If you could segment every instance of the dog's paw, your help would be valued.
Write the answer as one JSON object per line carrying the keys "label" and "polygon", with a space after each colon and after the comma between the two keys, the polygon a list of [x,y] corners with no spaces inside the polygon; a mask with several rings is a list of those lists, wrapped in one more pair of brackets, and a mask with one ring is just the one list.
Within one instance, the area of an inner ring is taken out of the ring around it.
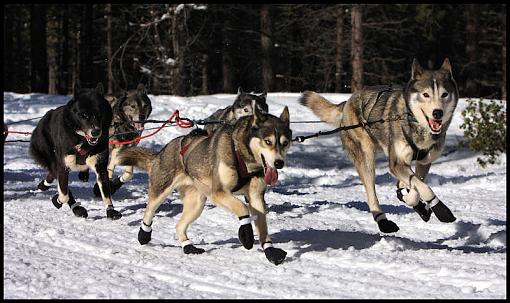
{"label": "dog's paw", "polygon": [[46,185],[45,184],[45,180],[43,179],[37,186],[39,190],[44,191],[48,190],[51,187]]}
{"label": "dog's paw", "polygon": [[[433,206],[431,208],[437,218],[442,222],[449,223],[453,222],[457,219],[456,218],[445,204],[440,201]],[[433,198],[436,199],[438,198]]]}
{"label": "dog's paw", "polygon": [[88,217],[88,213],[86,209],[83,207],[78,204],[80,203],[75,202],[74,199],[68,202],[68,204],[71,209],[76,217],[81,217],[86,218]]}
{"label": "dog's paw", "polygon": [[387,219],[382,219],[377,222],[380,231],[384,233],[390,233],[397,232],[399,229],[399,227],[393,222]]}
{"label": "dog's paw", "polygon": [[183,247],[183,252],[186,254],[201,254],[205,252],[205,250],[201,248],[198,248],[191,244],[189,244]]}
{"label": "dog's paw", "polygon": [[248,249],[248,250],[252,248],[254,243],[254,238],[253,229],[251,223],[247,223],[249,224],[244,224],[239,227],[238,235],[240,241],[244,247],[244,248]]}
{"label": "dog's paw", "polygon": [[426,207],[426,204],[420,201],[419,201],[417,205],[412,208],[419,214],[423,221],[428,222],[431,216],[432,212],[432,210],[431,209]]}
{"label": "dog's paw", "polygon": [[148,232],[144,231],[141,226],[138,235],[138,240],[141,245],[144,245],[151,241],[151,237],[152,229]]}
{"label": "dog's paw", "polygon": [[405,188],[397,188],[396,192],[397,196],[397,197],[400,201],[405,203],[404,199],[403,197],[409,193],[409,189]]}
{"label": "dog's paw", "polygon": [[272,263],[276,265],[281,264],[284,260],[287,254],[288,253],[283,250],[278,248],[272,247],[267,247],[264,251],[266,258]]}
{"label": "dog's paw", "polygon": [[120,180],[120,177],[117,177],[111,181],[110,182],[110,189],[111,195],[112,195],[125,183]]}
{"label": "dog's paw", "polygon": [[118,220],[119,219],[122,217],[122,214],[118,211],[112,208],[108,208],[106,211],[107,215],[107,218],[114,220]]}
{"label": "dog's paw", "polygon": [[89,171],[87,170],[83,171],[80,171],[78,175],[79,180],[83,181],[84,182],[88,182],[89,178]]}
{"label": "dog's paw", "polygon": [[97,197],[101,197],[101,193],[98,183],[95,183],[93,190],[94,195]]}
{"label": "dog's paw", "polygon": [[60,209],[61,208],[63,204],[58,200],[58,194],[55,194],[52,198],[52,202],[54,206],[58,209]]}

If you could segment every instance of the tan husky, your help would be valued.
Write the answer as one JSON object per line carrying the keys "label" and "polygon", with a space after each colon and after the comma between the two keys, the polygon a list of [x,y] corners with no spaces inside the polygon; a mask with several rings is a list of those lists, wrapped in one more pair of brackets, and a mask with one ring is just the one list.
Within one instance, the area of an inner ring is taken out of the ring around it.
{"label": "tan husky", "polygon": [[[415,58],[412,65],[411,78],[405,88],[369,87],[353,94],[348,100],[337,105],[330,102],[314,92],[304,92],[300,102],[311,109],[322,120],[336,126],[346,126],[383,119],[386,121],[340,132],[343,147],[354,164],[367,193],[369,208],[381,232],[387,233],[396,232],[399,228],[395,223],[387,219],[380,207],[375,190],[375,152],[382,150],[389,159],[389,171],[397,180],[397,197],[418,211],[424,221],[428,221],[432,211],[441,222],[452,222],[456,219],[447,206],[440,201],[432,190],[424,181],[432,162],[440,156],[444,146],[446,134],[458,101],[458,91],[449,60],[445,59],[439,70],[424,70]],[[416,159],[416,171],[412,170],[410,163]]]}
{"label": "tan husky", "polygon": [[[224,208],[237,216],[241,222],[238,234],[241,243],[247,249],[252,249],[254,242],[254,237],[251,222],[254,219],[260,243],[268,260],[277,265],[285,259],[286,252],[272,246],[266,222],[266,205],[264,196],[267,185],[275,185],[278,179],[277,169],[283,168],[286,154],[291,144],[292,133],[289,127],[289,113],[286,106],[279,118],[259,111],[255,101],[251,103],[254,115],[241,117],[234,125],[223,125],[213,132],[211,136],[193,135],[180,136],[172,140],[159,152],[137,147],[129,147],[119,152],[116,159],[118,165],[134,165],[148,171],[149,177],[149,185],[148,202],[138,237],[140,244],[147,244],[151,239],[151,225],[156,211],[174,189],[178,191],[183,202],[183,213],[176,227],[178,238],[186,254],[203,254],[203,249],[195,247],[189,239],[186,232],[189,225],[199,217],[204,207],[207,198],[211,199],[213,203]],[[247,205],[233,194],[243,194],[247,199]]]}

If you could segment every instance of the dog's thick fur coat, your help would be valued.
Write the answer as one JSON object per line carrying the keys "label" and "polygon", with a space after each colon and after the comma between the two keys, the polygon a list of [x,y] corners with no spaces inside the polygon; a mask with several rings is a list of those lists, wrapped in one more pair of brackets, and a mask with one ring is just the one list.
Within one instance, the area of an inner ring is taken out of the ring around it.
{"label": "dog's thick fur coat", "polygon": [[82,171],[90,168],[96,173],[100,188],[102,200],[107,208],[107,218],[118,219],[122,216],[118,211],[114,210],[111,198],[107,172],[108,150],[108,130],[112,117],[112,112],[108,103],[104,98],[102,85],[98,84],[97,89],[81,89],[79,85],[75,85],[73,98],[67,104],[47,112],[39,122],[32,134],[29,151],[37,163],[48,170],[48,176],[37,186],[42,190],[47,190],[56,177],[58,184],[58,195],[53,196],[52,203],[59,209],[63,203],[68,203],[76,216],[83,217],[89,216],[86,209],[77,203],[68,188],[68,181],[69,171]]}
{"label": "dog's thick fur coat", "polygon": [[[254,115],[242,117],[233,125],[223,125],[210,136],[196,135],[181,136],[172,140],[159,152],[137,147],[126,148],[118,154],[117,165],[134,165],[149,172],[149,190],[148,201],[139,235],[140,244],[150,242],[152,229],[151,224],[156,211],[174,189],[178,191],[183,202],[183,213],[176,227],[177,234],[185,253],[201,253],[205,250],[193,246],[186,233],[188,226],[199,217],[208,198],[215,204],[224,208],[237,216],[242,221],[238,234],[241,242],[245,248],[251,249],[254,243],[254,238],[250,220],[250,214],[256,217],[255,221],[260,243],[270,261],[277,264],[282,262],[286,254],[283,250],[272,247],[266,221],[266,205],[264,199],[266,184],[275,185],[278,176],[277,169],[284,167],[284,159],[291,142],[292,133],[289,127],[289,113],[286,107],[279,118],[272,115],[259,113],[254,100],[253,105]],[[246,204],[234,196],[234,193],[244,195],[250,203]]]}
{"label": "dog's thick fur coat", "polygon": [[[432,162],[439,157],[444,146],[446,134],[458,101],[458,88],[453,78],[450,61],[446,59],[439,70],[424,70],[415,59],[413,62],[410,80],[404,88],[368,87],[354,94],[346,101],[339,104],[333,104],[315,92],[308,91],[303,93],[300,102],[309,108],[322,120],[335,126],[347,126],[384,119],[384,122],[347,130],[340,132],[343,148],[353,162],[367,193],[369,207],[382,232],[395,232],[399,229],[397,225],[386,218],[380,207],[375,188],[375,152],[382,150],[389,159],[389,172],[397,179],[398,197],[418,212],[424,221],[428,221],[432,211],[443,222],[452,222],[456,219],[448,208],[438,199],[433,191],[424,181]],[[416,160],[416,173],[411,168],[412,160]],[[398,116],[402,119],[391,120]]]}

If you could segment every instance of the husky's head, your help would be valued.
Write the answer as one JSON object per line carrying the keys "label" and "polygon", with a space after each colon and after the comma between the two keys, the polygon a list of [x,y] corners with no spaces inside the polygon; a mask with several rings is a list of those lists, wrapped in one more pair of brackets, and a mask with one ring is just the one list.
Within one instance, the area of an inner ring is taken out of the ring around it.
{"label": "husky's head", "polygon": [[458,90],[457,85],[452,75],[452,70],[449,59],[446,58],[439,70],[424,70],[415,58],[413,61],[411,74],[411,78],[406,87],[406,99],[407,105],[420,125],[429,129],[431,134],[438,135],[445,131],[450,122],[458,101]]}
{"label": "husky's head", "polygon": [[[85,138],[88,144],[93,146],[97,144],[105,129],[107,130],[111,122],[112,116],[112,112],[110,107],[104,96],[104,90],[102,85],[100,82],[95,89],[82,89],[78,82],[74,87],[74,95],[72,100],[67,105],[65,115],[66,124],[73,128],[77,134]],[[107,131],[104,133],[107,135]]]}
{"label": "husky's head", "polygon": [[278,179],[278,174],[277,170],[284,167],[286,154],[291,144],[292,136],[292,132],[289,126],[289,112],[286,105],[279,118],[270,114],[260,112],[256,105],[256,101],[252,101],[252,109],[254,114],[252,119],[249,140],[249,146],[257,163],[263,166],[264,170],[264,179],[267,185],[274,186]]}
{"label": "husky's head", "polygon": [[152,111],[151,102],[147,95],[147,93],[144,85],[139,83],[136,90],[132,90],[124,94],[124,95],[119,102],[118,107],[120,113],[124,118],[125,120],[129,122],[131,126],[135,128],[139,131],[142,131],[144,127],[144,123],[134,121],[143,121],[147,119]]}
{"label": "husky's head", "polygon": [[240,86],[238,89],[238,94],[233,104],[233,109],[234,115],[236,120],[244,116],[248,116],[253,114],[252,100],[253,102],[254,100],[258,110],[263,113],[268,113],[268,106],[266,102],[266,98],[267,94],[266,92],[260,93],[262,94],[248,93],[244,92]]}

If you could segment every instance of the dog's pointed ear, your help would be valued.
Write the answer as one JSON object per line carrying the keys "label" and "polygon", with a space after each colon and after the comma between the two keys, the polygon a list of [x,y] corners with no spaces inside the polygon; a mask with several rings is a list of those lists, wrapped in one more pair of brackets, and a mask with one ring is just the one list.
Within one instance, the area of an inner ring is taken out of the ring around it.
{"label": "dog's pointed ear", "polygon": [[239,95],[243,93],[242,87],[240,85],[238,88],[237,94]]}
{"label": "dog's pointed ear", "polygon": [[285,123],[288,128],[290,124],[290,118],[289,111],[287,106],[285,106],[280,116],[280,119]]}
{"label": "dog's pointed ear", "polygon": [[100,96],[104,96],[104,88],[102,83],[100,82],[99,82],[96,87],[96,89],[95,89],[97,94]]}
{"label": "dog's pointed ear", "polygon": [[253,118],[252,127],[255,128],[259,128],[259,125],[262,121],[262,116],[259,110],[257,105],[256,100],[252,100],[252,108]]}
{"label": "dog's pointed ear", "polygon": [[145,94],[146,96],[147,92],[145,86],[143,83],[139,83],[137,87],[137,93],[140,94],[144,95]]}
{"label": "dog's pointed ear", "polygon": [[411,80],[415,80],[423,73],[423,69],[416,58],[414,58],[413,61],[412,65]]}
{"label": "dog's pointed ear", "polygon": [[453,79],[452,69],[451,64],[448,58],[445,58],[444,61],[441,66],[440,69],[442,71],[449,74],[450,78]]}

